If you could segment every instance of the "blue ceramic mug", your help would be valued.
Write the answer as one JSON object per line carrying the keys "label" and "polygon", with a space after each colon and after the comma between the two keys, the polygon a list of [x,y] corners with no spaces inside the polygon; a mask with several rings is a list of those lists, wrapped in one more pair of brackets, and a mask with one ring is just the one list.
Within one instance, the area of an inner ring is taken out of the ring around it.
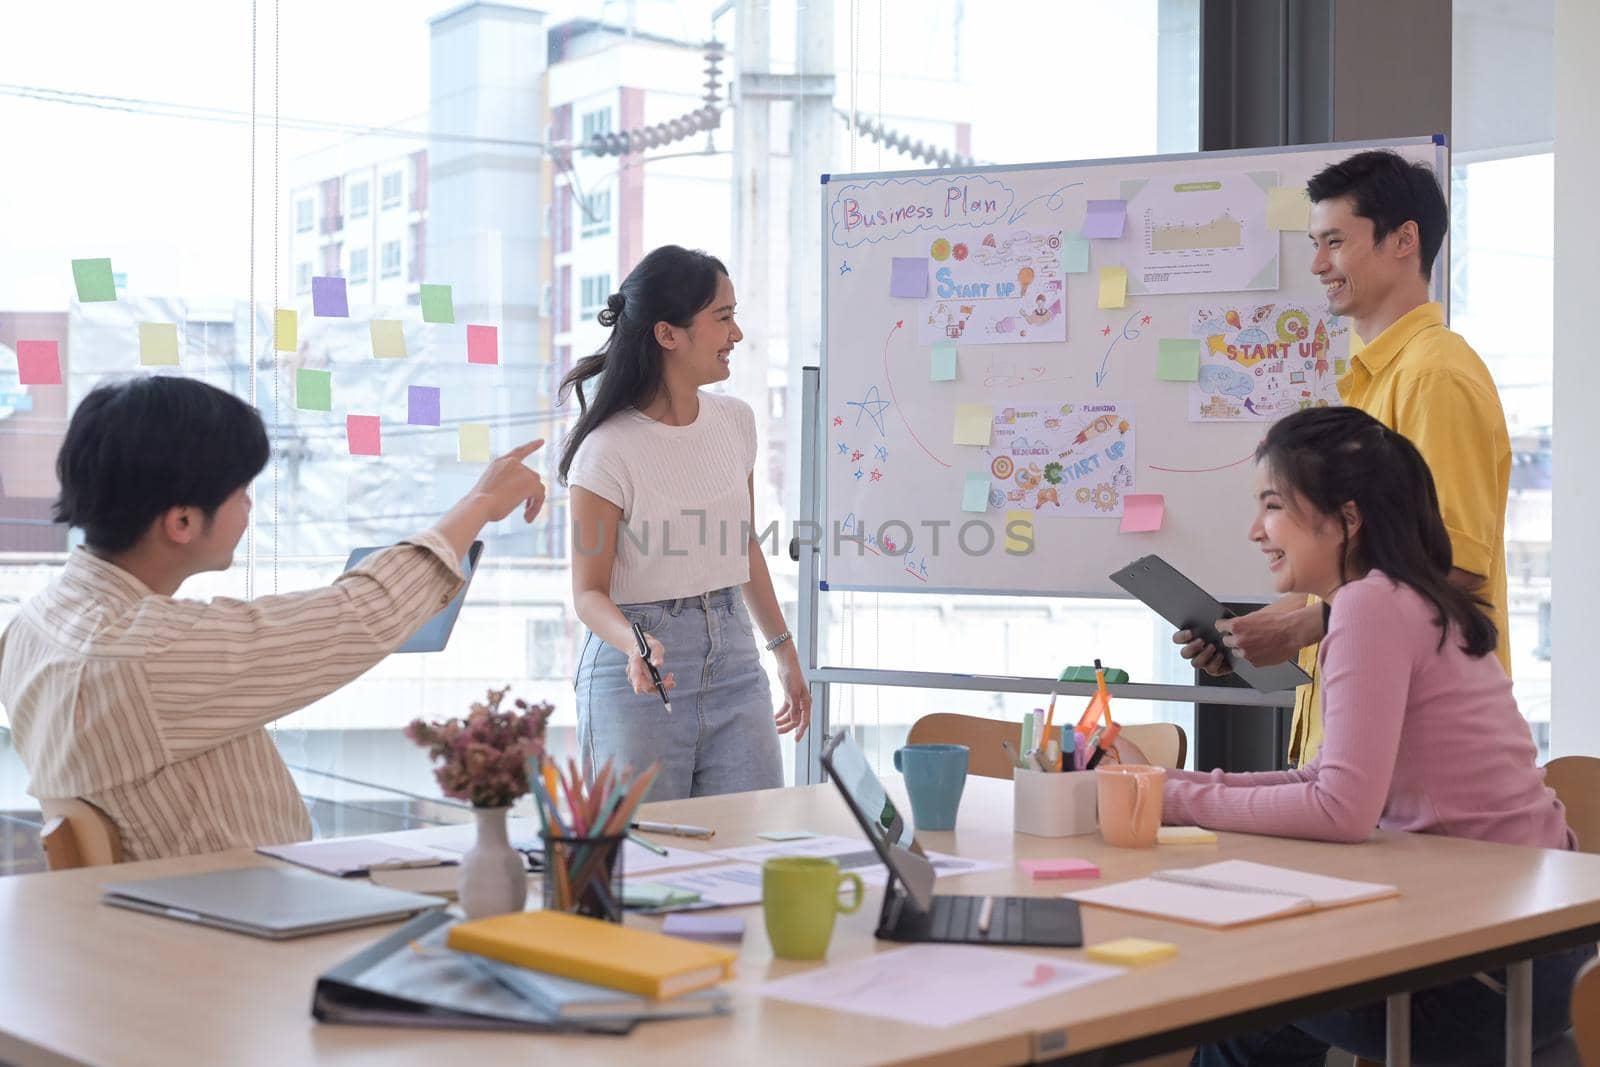
{"label": "blue ceramic mug", "polygon": [[959,805],[968,772],[969,747],[961,744],[914,744],[896,750],[893,757],[894,767],[902,773],[911,805],[915,828],[920,831],[945,831],[954,829]]}

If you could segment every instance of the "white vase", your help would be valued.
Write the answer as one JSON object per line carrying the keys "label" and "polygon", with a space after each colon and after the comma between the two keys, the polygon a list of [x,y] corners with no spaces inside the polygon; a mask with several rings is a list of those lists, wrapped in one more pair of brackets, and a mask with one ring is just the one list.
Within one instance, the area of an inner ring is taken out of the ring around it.
{"label": "white vase", "polygon": [[509,843],[507,821],[509,807],[483,808],[473,808],[476,824],[476,842],[464,855],[461,862],[459,902],[468,920],[524,910],[527,891],[527,879],[523,858]]}

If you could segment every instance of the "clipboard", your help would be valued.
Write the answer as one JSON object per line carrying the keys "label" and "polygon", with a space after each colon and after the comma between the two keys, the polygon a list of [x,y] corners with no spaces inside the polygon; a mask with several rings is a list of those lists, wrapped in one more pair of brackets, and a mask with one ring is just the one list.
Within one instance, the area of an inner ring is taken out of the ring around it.
{"label": "clipboard", "polygon": [[1147,605],[1177,630],[1189,630],[1223,652],[1235,674],[1256,690],[1267,693],[1293,689],[1313,681],[1297,664],[1288,662],[1260,668],[1227,652],[1221,634],[1214,625],[1215,620],[1237,616],[1158,555],[1148,555],[1111,574],[1110,579],[1127,592]]}

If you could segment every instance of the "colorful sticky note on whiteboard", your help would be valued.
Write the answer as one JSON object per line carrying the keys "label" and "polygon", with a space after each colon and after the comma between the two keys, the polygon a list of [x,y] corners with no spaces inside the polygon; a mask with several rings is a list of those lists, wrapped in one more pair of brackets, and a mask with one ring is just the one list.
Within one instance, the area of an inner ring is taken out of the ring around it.
{"label": "colorful sticky note on whiteboard", "polygon": [[71,264],[77,295],[79,302],[116,301],[115,285],[110,258],[106,258],[72,259]]}
{"label": "colorful sticky note on whiteboard", "polygon": [[347,288],[345,278],[329,276],[312,278],[313,315],[317,317],[349,317]]}
{"label": "colorful sticky note on whiteboard", "polygon": [[1290,230],[1305,231],[1309,224],[1310,201],[1305,187],[1301,186],[1273,187],[1268,189],[1267,224],[1270,230]]}
{"label": "colorful sticky note on whiteboard", "polygon": [[1091,200],[1087,202],[1082,232],[1083,237],[1091,239],[1114,239],[1122,237],[1126,222],[1126,201],[1119,199],[1114,200]]}
{"label": "colorful sticky note on whiteboard", "polygon": [[1162,528],[1164,517],[1164,494],[1147,494],[1125,494],[1122,499],[1123,503],[1123,513],[1120,528],[1121,533],[1156,532]]}
{"label": "colorful sticky note on whiteboard", "polygon": [[497,327],[490,325],[467,325],[468,363],[492,365],[499,363]]}
{"label": "colorful sticky note on whiteboard", "polygon": [[440,389],[435,387],[413,385],[408,387],[408,425],[440,426]]}
{"label": "colorful sticky note on whiteboard", "polygon": [[488,424],[469,423],[458,426],[458,459],[462,462],[488,462],[491,457],[490,428]]}
{"label": "colorful sticky note on whiteboard", "polygon": [[370,333],[374,358],[405,358],[407,354],[403,324],[400,320],[375,320],[370,321]]}
{"label": "colorful sticky note on whiteboard", "polygon": [[1063,273],[1086,273],[1089,269],[1089,260],[1090,244],[1080,234],[1064,234],[1060,252],[1061,269]]}
{"label": "colorful sticky note on whiteboard", "polygon": [[954,381],[957,375],[957,350],[955,341],[947,341],[934,342],[931,354],[930,373],[930,381]]}
{"label": "colorful sticky note on whiteboard", "polygon": [[453,302],[452,289],[450,285],[434,284],[423,284],[420,288],[420,299],[423,321],[433,323],[454,323]]}
{"label": "colorful sticky note on whiteboard", "polygon": [[355,415],[347,415],[347,434],[350,455],[381,456],[381,426],[379,416]]}
{"label": "colorful sticky note on whiteboard", "polygon": [[144,366],[175,366],[179,364],[178,337],[176,323],[139,323],[140,364]]}
{"label": "colorful sticky note on whiteboard", "polygon": [[58,342],[53,340],[18,340],[16,347],[19,381],[21,385],[61,385],[62,381]]}
{"label": "colorful sticky note on whiteboard", "polygon": [[299,368],[296,373],[295,386],[295,406],[301,410],[331,411],[331,372],[326,370]]}
{"label": "colorful sticky note on whiteboard", "polygon": [[1164,338],[1159,341],[1157,367],[1158,380],[1181,382],[1195,382],[1198,378],[1201,342],[1197,339],[1179,338]]}
{"label": "colorful sticky note on whiteboard", "polygon": [[967,472],[965,479],[962,508],[963,512],[981,513],[987,511],[990,486],[990,478],[986,472]]}
{"label": "colorful sticky note on whiteboard", "polygon": [[897,298],[925,298],[928,290],[928,263],[927,258],[893,257],[891,263],[890,296]]}
{"label": "colorful sticky note on whiteboard", "polygon": [[956,406],[953,440],[954,444],[986,446],[990,443],[993,423],[993,408],[988,404],[961,404]]}
{"label": "colorful sticky note on whiteboard", "polygon": [[1099,287],[1097,307],[1101,309],[1122,309],[1126,302],[1127,272],[1125,266],[1101,267],[1099,274]]}
{"label": "colorful sticky note on whiteboard", "polygon": [[274,350],[282,352],[296,352],[298,348],[297,338],[298,316],[297,311],[290,309],[276,309],[274,324]]}

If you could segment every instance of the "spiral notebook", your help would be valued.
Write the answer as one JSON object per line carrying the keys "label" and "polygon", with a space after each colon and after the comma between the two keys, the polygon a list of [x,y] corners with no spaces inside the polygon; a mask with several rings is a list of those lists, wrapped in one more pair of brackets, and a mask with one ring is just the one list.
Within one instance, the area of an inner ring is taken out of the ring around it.
{"label": "spiral notebook", "polygon": [[1064,894],[1082,904],[1142,913],[1213,927],[1228,927],[1397,896],[1397,886],[1342,879],[1239,860],[1231,860],[1190,868],[1161,871],[1147,877]]}

